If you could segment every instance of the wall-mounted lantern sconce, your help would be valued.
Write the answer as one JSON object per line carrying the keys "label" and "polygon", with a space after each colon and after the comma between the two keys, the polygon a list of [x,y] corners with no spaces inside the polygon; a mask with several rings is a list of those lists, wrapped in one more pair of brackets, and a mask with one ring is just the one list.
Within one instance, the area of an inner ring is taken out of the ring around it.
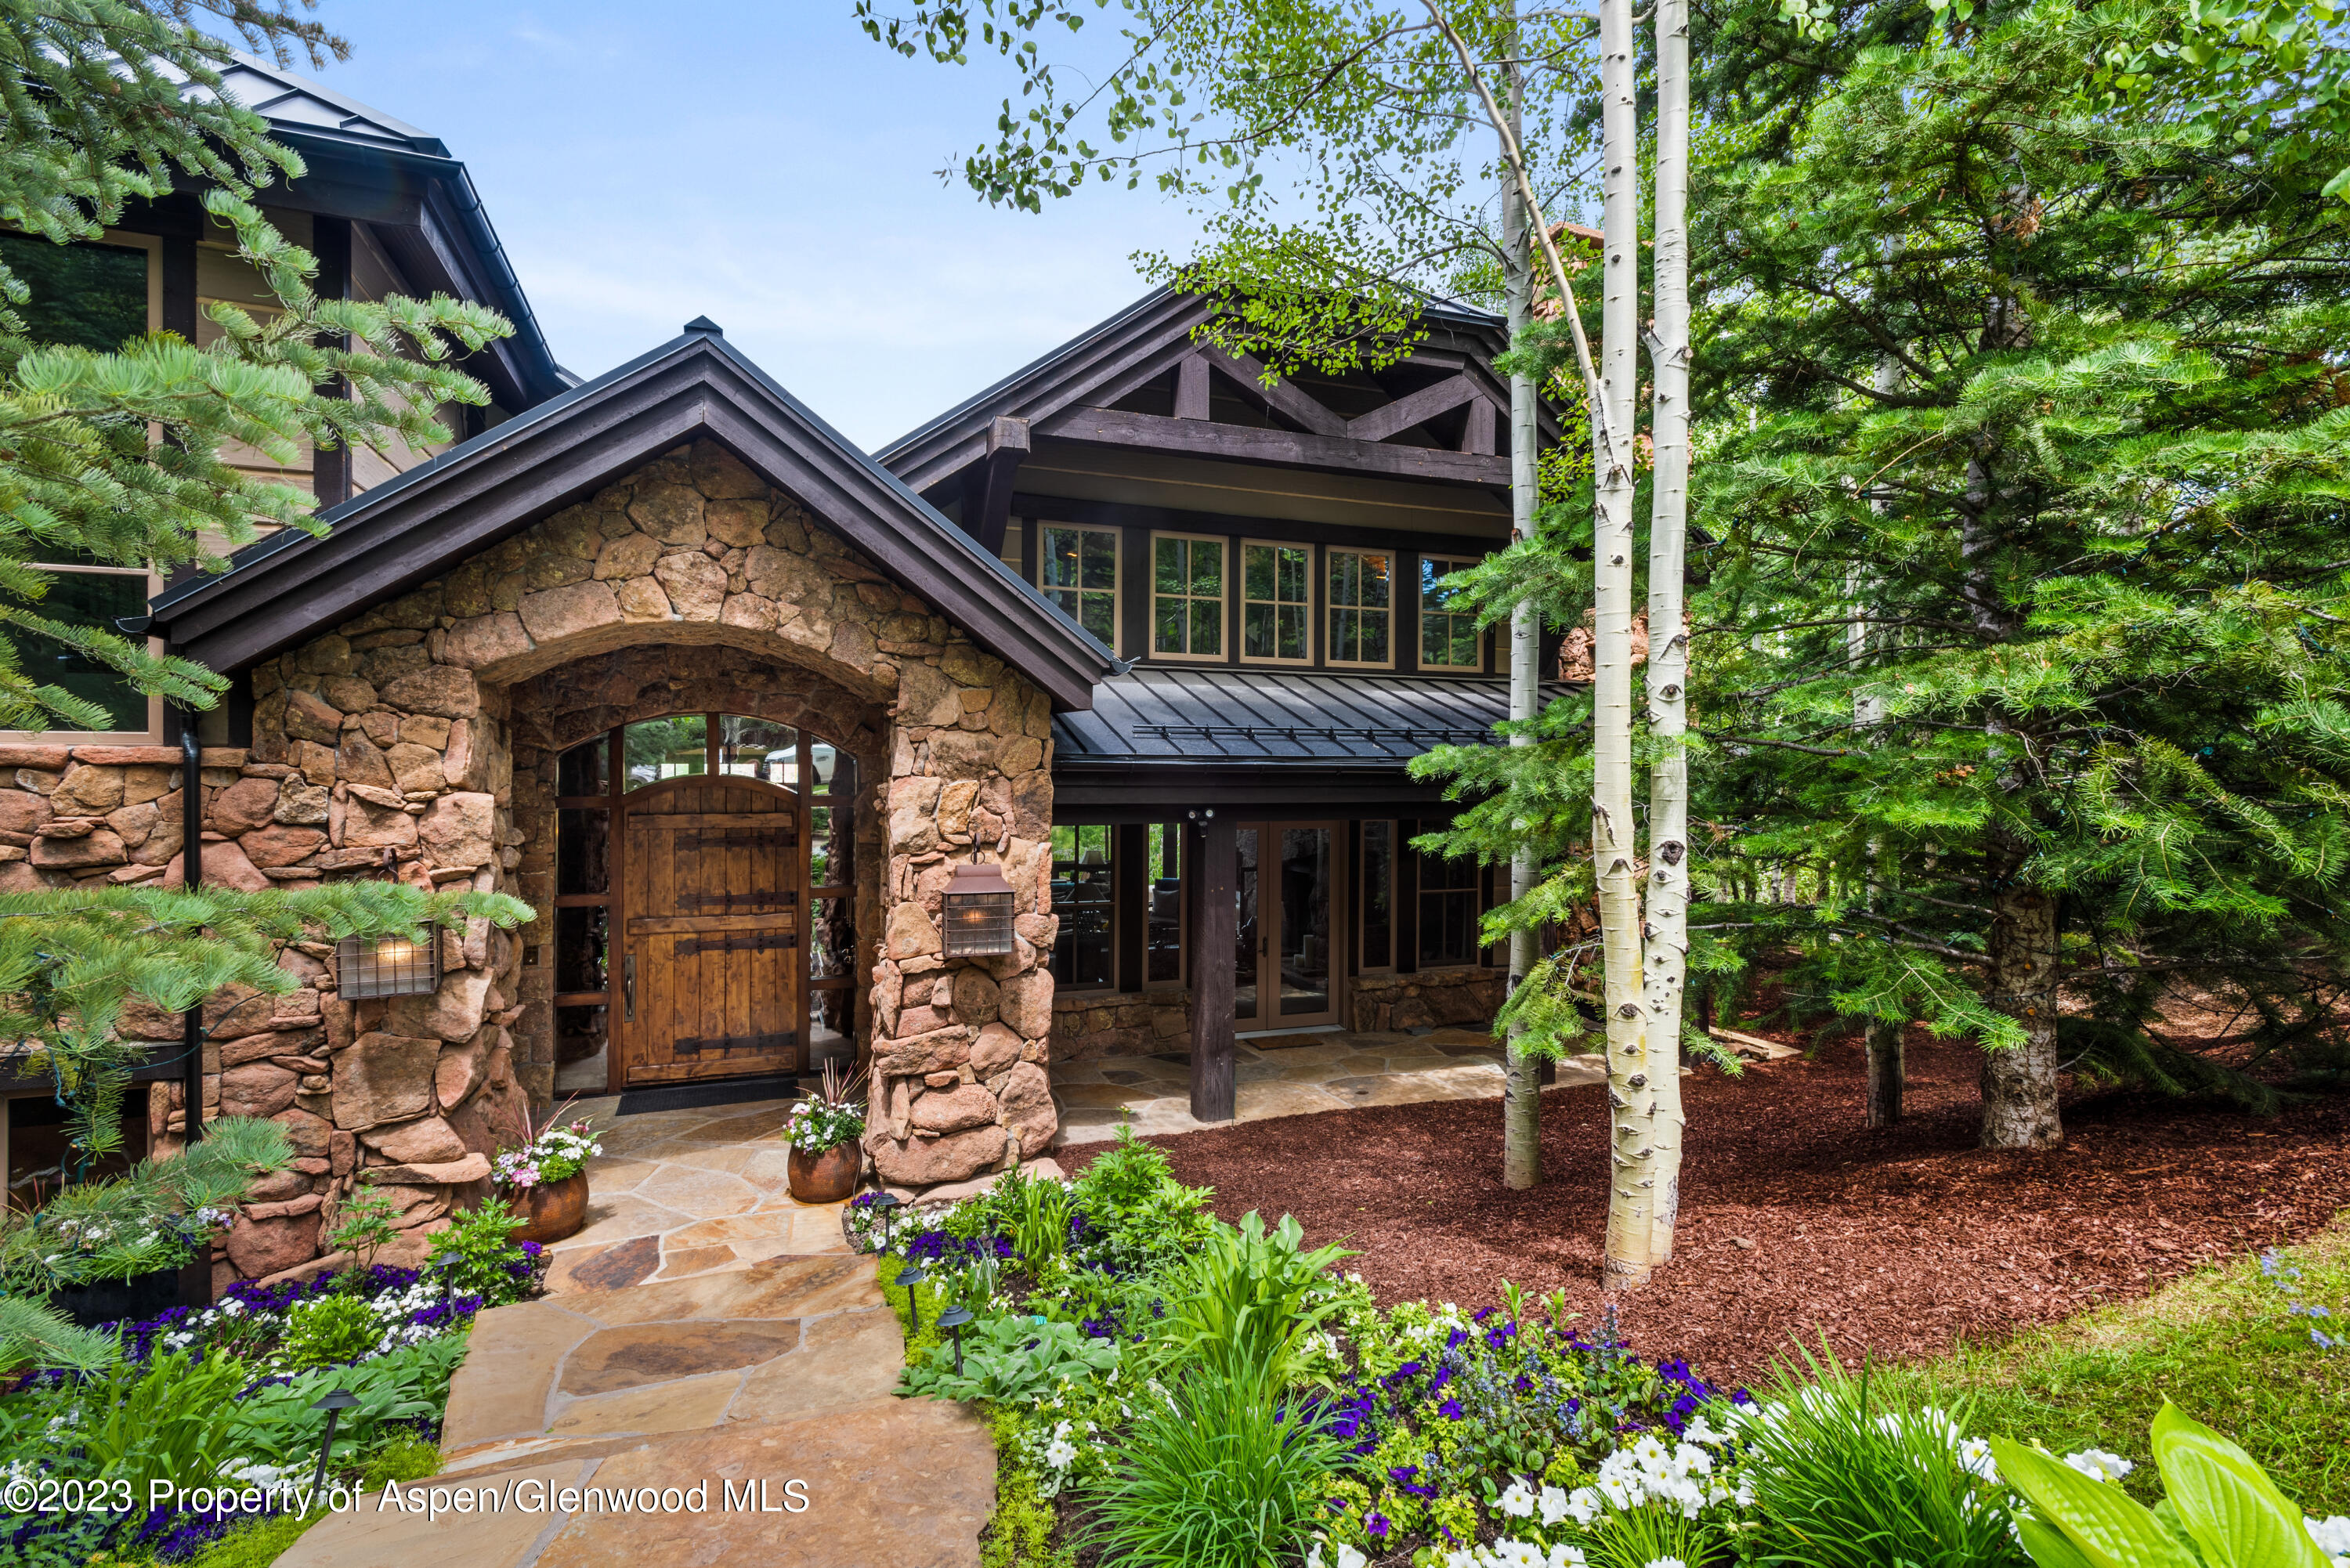
{"label": "wall-mounted lantern sconce", "polygon": [[440,981],[440,941],[437,930],[428,930],[426,940],[421,944],[403,935],[375,938],[347,937],[338,943],[338,992],[345,1001],[433,994]]}
{"label": "wall-mounted lantern sconce", "polygon": [[957,867],[942,898],[944,954],[948,957],[979,957],[1008,954],[1014,951],[1014,893],[998,867],[973,861]]}

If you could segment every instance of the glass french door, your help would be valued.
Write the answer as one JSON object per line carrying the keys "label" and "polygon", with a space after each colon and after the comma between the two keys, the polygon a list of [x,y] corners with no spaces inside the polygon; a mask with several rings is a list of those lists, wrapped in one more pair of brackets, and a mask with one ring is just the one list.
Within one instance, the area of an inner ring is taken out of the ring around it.
{"label": "glass french door", "polygon": [[1336,913],[1344,907],[1337,885],[1342,823],[1243,825],[1236,831],[1235,1019],[1246,1028],[1265,1030],[1331,1024],[1336,1021]]}

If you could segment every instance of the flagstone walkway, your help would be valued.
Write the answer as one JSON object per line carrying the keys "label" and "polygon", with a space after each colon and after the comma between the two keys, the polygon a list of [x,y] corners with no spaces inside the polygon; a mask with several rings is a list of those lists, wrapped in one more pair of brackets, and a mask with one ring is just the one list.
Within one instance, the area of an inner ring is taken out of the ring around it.
{"label": "flagstone walkway", "polygon": [[[1236,1043],[1236,1120],[1244,1122],[1363,1106],[1499,1096],[1504,1089],[1501,1054],[1488,1032],[1447,1027],[1429,1033],[1329,1031],[1291,1035],[1266,1035]],[[1190,1115],[1188,1053],[1119,1056],[1055,1064],[1050,1071],[1061,1122],[1056,1147],[1109,1139],[1121,1122],[1129,1122],[1138,1135],[1181,1133],[1222,1124],[1201,1123]],[[1605,1062],[1594,1054],[1560,1064],[1557,1082],[1565,1085],[1603,1081]]]}
{"label": "flagstone walkway", "polygon": [[592,1168],[589,1225],[558,1247],[544,1298],[481,1314],[452,1389],[442,1436],[443,1472],[419,1486],[416,1510],[384,1509],[380,1495],[309,1530],[278,1563],[282,1568],[977,1568],[977,1535],[993,1504],[994,1452],[983,1423],[960,1405],[894,1398],[903,1338],[877,1286],[874,1260],[847,1251],[837,1205],[799,1206],[785,1191],[781,1103],[603,1119],[608,1106],[584,1101],[569,1114],[598,1115],[605,1154]]}

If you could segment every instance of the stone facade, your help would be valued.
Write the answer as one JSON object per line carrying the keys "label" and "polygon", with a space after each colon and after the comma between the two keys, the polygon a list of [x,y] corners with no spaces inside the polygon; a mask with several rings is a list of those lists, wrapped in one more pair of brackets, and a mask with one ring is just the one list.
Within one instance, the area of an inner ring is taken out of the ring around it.
{"label": "stone facade", "polygon": [[1418,1027],[1481,1026],[1490,1023],[1507,996],[1507,974],[1500,969],[1461,966],[1400,973],[1365,975],[1353,980],[1345,1017],[1347,1028],[1367,1032],[1409,1029]]}
{"label": "stone facade", "polygon": [[[328,949],[301,943],[283,957],[304,988],[267,1008],[227,996],[210,1009],[205,1096],[210,1113],[272,1116],[289,1127],[300,1160],[255,1195],[224,1246],[224,1274],[265,1277],[310,1261],[336,1204],[362,1180],[393,1192],[411,1249],[487,1177],[487,1154],[523,1137],[525,1106],[552,1094],[551,962],[554,758],[566,747],[628,719],[716,709],[806,725],[860,762],[858,934],[871,986],[858,1022],[870,1048],[873,1159],[884,1179],[911,1187],[959,1180],[1045,1149],[1056,1123],[1044,1066],[1053,1014],[1049,899],[1050,706],[1045,693],[896,585],[839,536],[712,442],[680,448],[359,618],[255,669],[253,747],[203,754],[206,880],[254,889],[391,872],[416,886],[505,891],[533,904],[537,921],[512,934],[476,925],[443,938],[444,981],[435,996],[351,1002],[338,997]],[[178,879],[179,753],[161,748],[0,747],[0,888]],[[940,953],[939,899],[954,863],[978,852],[998,858],[1017,893],[1017,951],[996,960],[948,961]],[[177,1039],[177,1022],[159,1013],[130,1021],[138,1038]],[[179,1111],[159,1086],[150,1114],[166,1142]]]}
{"label": "stone facade", "polygon": [[[1189,1053],[1191,993],[1174,987],[1155,987],[1135,992],[1093,990],[1062,993],[1055,1000],[1052,1060],[1072,1062],[1118,1056]],[[1365,1032],[1489,1024],[1506,994],[1506,975],[1498,970],[1461,966],[1401,973],[1366,974],[1345,979],[1339,1028]]]}

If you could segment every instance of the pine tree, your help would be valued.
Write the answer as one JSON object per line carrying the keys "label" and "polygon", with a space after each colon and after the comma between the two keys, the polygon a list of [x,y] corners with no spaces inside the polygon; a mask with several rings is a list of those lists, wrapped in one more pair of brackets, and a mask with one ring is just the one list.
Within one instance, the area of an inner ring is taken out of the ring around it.
{"label": "pine tree", "polygon": [[96,239],[136,201],[153,201],[185,182],[236,239],[238,257],[257,271],[282,308],[265,317],[226,302],[205,307],[221,337],[203,349],[168,331],[139,334],[111,351],[33,340],[21,312],[30,288],[0,261],[0,729],[108,729],[98,706],[25,670],[17,640],[29,634],[61,645],[179,704],[209,708],[225,681],[190,661],[156,656],[113,628],[68,624],[41,612],[52,578],[28,562],[68,559],[166,572],[192,562],[217,570],[219,545],[248,543],[264,524],[320,530],[307,490],[244,474],[222,459],[224,443],[239,441],[286,463],[303,443],[425,446],[450,439],[430,410],[443,403],[486,403],[486,389],[447,361],[512,330],[493,310],[442,296],[369,302],[320,299],[310,287],[316,259],[283,239],[252,203],[265,187],[304,171],[299,156],[269,139],[265,121],[219,94],[233,47],[187,25],[191,12],[211,11],[255,47],[343,54],[347,47],[285,0],[78,0],[63,6],[0,0],[0,222],[60,244]]}
{"label": "pine tree", "polygon": [[[1699,806],[1724,871],[1696,924],[1749,952],[1792,951],[1791,997],[1881,1028],[1914,1021],[1982,1043],[1986,1146],[2054,1143],[2061,1069],[2264,1097],[2267,1091],[2165,1028],[2165,1006],[2195,987],[2243,1012],[2234,1045],[2344,1067],[2333,1002],[2342,980],[2350,713],[2342,704],[2350,590],[2342,547],[2350,479],[2350,386],[2339,370],[2350,244],[2332,176],[2350,160],[2339,123],[2318,114],[2215,138],[2210,80],[2167,68],[2117,82],[2110,62],[2177,58],[2179,18],[2150,8],[2038,4],[1880,7],[1805,16],[1803,33],[1757,6],[1728,14],[1708,91],[1718,113],[1748,93],[1762,109],[1701,171],[1695,199],[1700,395],[1713,445],[1695,495],[1698,521],[1725,543],[1694,639],[1700,731],[1719,753]],[[1760,874],[1795,871],[1802,904],[1751,898]],[[2306,72],[2309,62],[2239,50],[2230,68]]]}

